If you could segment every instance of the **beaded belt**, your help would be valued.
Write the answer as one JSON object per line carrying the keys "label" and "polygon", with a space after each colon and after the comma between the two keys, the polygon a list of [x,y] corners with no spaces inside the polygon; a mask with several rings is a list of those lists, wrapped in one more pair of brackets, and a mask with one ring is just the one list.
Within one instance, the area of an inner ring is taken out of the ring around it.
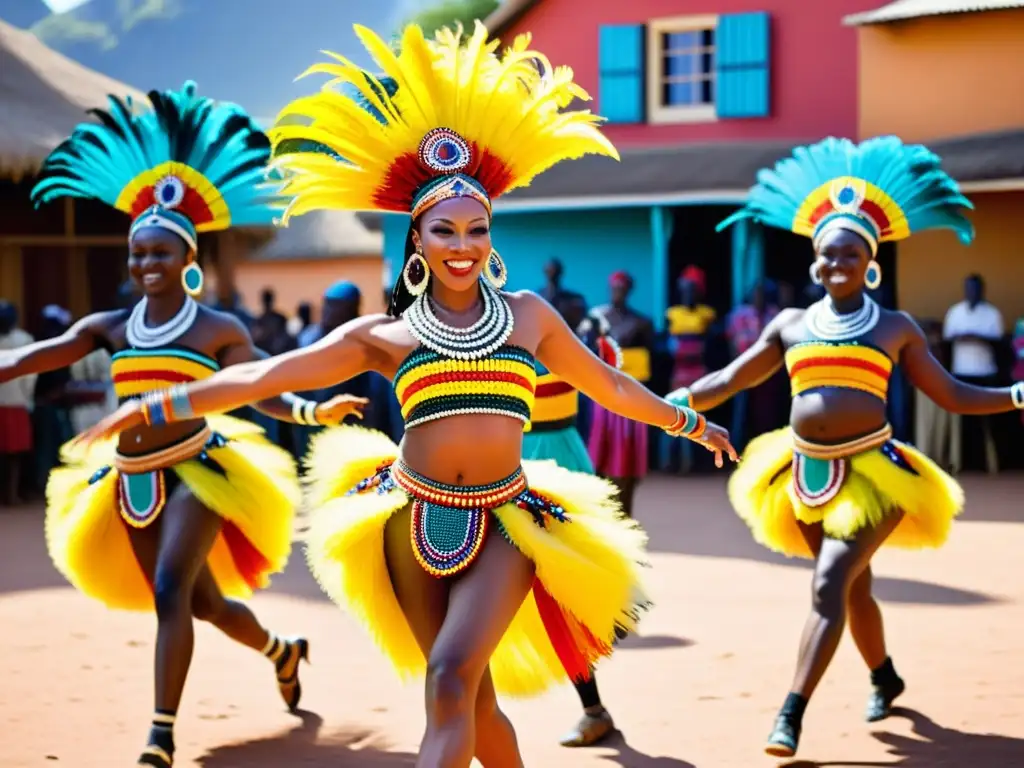
{"label": "beaded belt", "polygon": [[849,457],[886,445],[892,439],[892,427],[887,425],[868,435],[838,444],[823,445],[808,441],[794,434],[793,475],[794,490],[798,499],[807,507],[819,507],[834,499],[841,490],[847,474]]}
{"label": "beaded belt", "polygon": [[532,514],[537,524],[546,528],[548,518],[567,523],[568,519],[561,507],[530,490],[522,467],[500,481],[480,486],[457,486],[437,482],[418,473],[399,459],[391,464],[380,467],[375,475],[361,482],[349,493],[362,493],[374,489],[380,494],[398,487],[412,499],[410,536],[414,555],[424,570],[436,577],[453,576],[469,567],[482,550],[491,524],[490,511],[509,502]]}
{"label": "beaded belt", "polygon": [[868,451],[881,446],[892,439],[893,431],[891,425],[887,424],[881,428],[865,436],[837,444],[823,445],[809,441],[794,434],[794,450],[810,458],[825,460],[844,458]]}
{"label": "beaded belt", "polygon": [[212,432],[209,426],[205,424],[196,433],[172,445],[147,454],[136,456],[127,456],[118,452],[114,459],[114,465],[121,473],[143,473],[165,468],[192,458],[200,453],[212,436]]}

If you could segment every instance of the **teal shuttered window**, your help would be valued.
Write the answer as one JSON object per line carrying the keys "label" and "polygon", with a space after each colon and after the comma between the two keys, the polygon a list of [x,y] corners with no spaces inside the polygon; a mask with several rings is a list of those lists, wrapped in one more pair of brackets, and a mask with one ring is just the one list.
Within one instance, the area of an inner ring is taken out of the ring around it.
{"label": "teal shuttered window", "polygon": [[770,115],[770,16],[766,11],[719,16],[716,32],[716,113],[719,118],[746,118],[765,117]]}
{"label": "teal shuttered window", "polygon": [[601,25],[599,33],[599,82],[597,111],[611,123],[643,123],[645,118],[645,29],[643,25]]}

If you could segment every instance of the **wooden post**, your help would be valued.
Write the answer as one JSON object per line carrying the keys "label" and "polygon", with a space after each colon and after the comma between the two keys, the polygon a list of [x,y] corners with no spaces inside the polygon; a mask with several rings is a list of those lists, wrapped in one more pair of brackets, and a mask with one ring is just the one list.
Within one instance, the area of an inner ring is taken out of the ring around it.
{"label": "wooden post", "polygon": [[68,308],[74,318],[79,320],[93,310],[91,306],[91,295],[90,274],[87,261],[87,252],[85,248],[74,244],[75,232],[75,217],[74,200],[70,198],[64,198],[64,233],[70,239],[67,248],[67,263],[69,282]]}
{"label": "wooden post", "polygon": [[0,297],[10,301],[17,309],[23,322],[23,315],[24,299],[23,295],[22,252],[20,247],[0,242]]}

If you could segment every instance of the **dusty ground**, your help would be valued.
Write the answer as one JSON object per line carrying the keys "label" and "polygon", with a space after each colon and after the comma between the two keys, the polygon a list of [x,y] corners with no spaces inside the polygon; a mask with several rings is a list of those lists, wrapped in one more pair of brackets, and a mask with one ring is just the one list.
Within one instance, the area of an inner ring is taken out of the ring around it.
{"label": "dusty ground", "polygon": [[[639,506],[654,543],[656,609],[644,620],[642,637],[631,639],[600,672],[601,689],[625,736],[605,748],[574,752],[556,746],[556,739],[579,711],[571,689],[559,690],[542,699],[508,704],[529,766],[662,768],[775,766],[759,752],[775,710],[785,695],[808,598],[807,566],[771,556],[754,545],[726,506],[721,478],[684,481],[657,478],[647,482]],[[845,641],[807,715],[799,768],[873,766],[909,768],[1024,766],[1024,671],[1021,636],[1024,632],[1024,507],[1024,477],[966,478],[969,508],[951,543],[941,552],[884,552],[875,563],[893,657],[910,686],[900,716],[869,727],[859,717],[868,689],[867,675],[850,642]],[[356,625],[321,596],[297,557],[288,573],[253,603],[266,622],[283,633],[302,631],[311,637],[313,666],[304,670],[306,714],[297,719],[282,710],[267,662],[203,627],[177,730],[179,765],[209,768],[373,767],[412,766],[422,724],[420,690],[401,687]],[[39,510],[0,514],[0,767],[74,766],[78,768],[132,766],[149,723],[153,617],[110,613],[66,588],[45,557]]]}

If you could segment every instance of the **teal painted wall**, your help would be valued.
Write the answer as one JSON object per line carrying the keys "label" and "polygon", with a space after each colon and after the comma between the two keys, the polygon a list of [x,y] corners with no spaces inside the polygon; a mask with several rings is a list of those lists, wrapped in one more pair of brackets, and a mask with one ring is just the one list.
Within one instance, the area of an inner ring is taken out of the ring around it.
{"label": "teal painted wall", "polygon": [[[492,241],[509,268],[508,290],[539,289],[544,285],[543,266],[551,257],[558,257],[565,266],[564,288],[584,294],[590,306],[606,302],[608,297],[608,278],[615,270],[626,269],[634,276],[635,286],[632,302],[638,310],[656,315],[662,302],[655,302],[656,288],[660,283],[655,279],[650,208],[633,208],[606,211],[582,211],[539,213],[498,213],[493,226]],[[404,243],[409,218],[391,214],[384,218],[384,254],[393,266],[395,277],[404,259]]]}

